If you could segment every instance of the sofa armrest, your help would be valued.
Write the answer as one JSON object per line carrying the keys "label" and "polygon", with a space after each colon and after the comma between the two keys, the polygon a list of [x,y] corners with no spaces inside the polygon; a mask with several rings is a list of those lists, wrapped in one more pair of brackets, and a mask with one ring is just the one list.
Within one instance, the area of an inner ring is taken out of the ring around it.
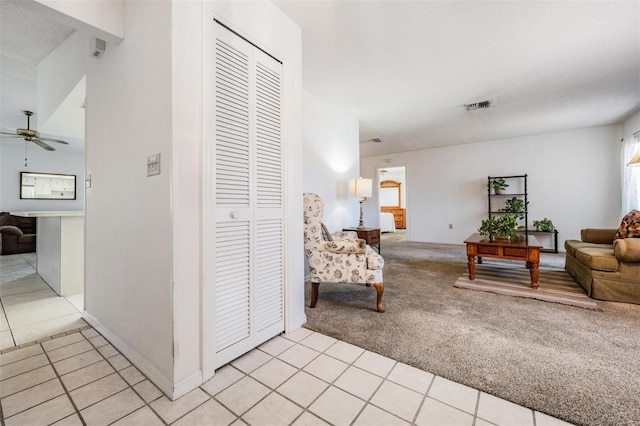
{"label": "sofa armrest", "polygon": [[581,240],[584,242],[600,244],[612,244],[615,235],[618,229],[604,229],[588,228],[581,230]]}
{"label": "sofa armrest", "polygon": [[354,231],[338,231],[331,234],[333,241],[350,240],[354,240],[358,239],[358,234]]}
{"label": "sofa armrest", "polygon": [[614,241],[614,253],[618,260],[623,262],[640,263],[640,238],[626,238],[622,239],[618,239]]}
{"label": "sofa armrest", "polygon": [[324,249],[329,252],[337,254],[364,254],[366,249],[366,241],[363,239],[357,239],[353,240],[331,241],[324,243]]}
{"label": "sofa armrest", "polygon": [[5,234],[19,237],[23,235],[23,232],[19,228],[15,226],[6,225],[4,226],[0,226],[0,234]]}

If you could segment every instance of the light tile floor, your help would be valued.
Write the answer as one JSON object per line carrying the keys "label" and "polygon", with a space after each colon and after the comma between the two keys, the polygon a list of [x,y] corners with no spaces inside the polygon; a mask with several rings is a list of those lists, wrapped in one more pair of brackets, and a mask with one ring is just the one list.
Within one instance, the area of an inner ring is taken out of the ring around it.
{"label": "light tile floor", "polygon": [[84,300],[83,294],[66,297],[59,297],[35,271],[36,259],[35,253],[0,256],[0,350],[29,342],[70,330],[77,329],[87,324],[81,319]]}
{"label": "light tile floor", "polygon": [[[303,328],[274,338],[218,370],[213,379],[175,401],[171,401],[105,339],[89,326],[82,324],[81,328],[3,350],[0,356],[0,412],[4,425],[165,425],[169,424],[184,425],[399,425],[520,425],[543,426],[568,425],[565,422],[349,344]],[[48,314],[37,312],[44,319]]]}

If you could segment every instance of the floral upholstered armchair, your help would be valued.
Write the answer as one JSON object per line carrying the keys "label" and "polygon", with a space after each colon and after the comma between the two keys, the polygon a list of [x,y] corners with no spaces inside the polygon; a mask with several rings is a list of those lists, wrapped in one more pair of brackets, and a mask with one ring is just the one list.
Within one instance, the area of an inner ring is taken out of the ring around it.
{"label": "floral upholstered armchair", "polygon": [[321,221],[323,213],[323,204],[321,199],[317,194],[308,193],[304,195],[304,245],[310,269],[312,292],[310,307],[314,308],[317,302],[319,283],[345,283],[364,284],[369,287],[373,285],[377,292],[377,309],[380,313],[385,311],[382,302],[384,290],[382,269],[384,265],[384,259],[366,244],[364,240],[357,238],[356,232],[340,232],[329,235]]}

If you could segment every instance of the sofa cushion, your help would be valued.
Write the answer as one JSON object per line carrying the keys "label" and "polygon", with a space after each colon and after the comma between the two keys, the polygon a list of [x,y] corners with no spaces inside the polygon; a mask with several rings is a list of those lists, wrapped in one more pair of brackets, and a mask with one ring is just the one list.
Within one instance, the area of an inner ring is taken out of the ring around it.
{"label": "sofa cushion", "polygon": [[581,241],[590,243],[603,244],[612,244],[618,228],[611,229],[597,228],[586,228],[581,230]]}
{"label": "sofa cushion", "polygon": [[600,244],[580,241],[578,240],[565,240],[565,250],[570,254],[576,258],[576,250],[583,248],[604,248],[613,250],[613,244]]}
{"label": "sofa cushion", "polygon": [[3,226],[0,226],[0,234],[5,234],[10,235],[17,236],[19,237],[23,235],[23,232],[18,227],[7,225]]}
{"label": "sofa cushion", "polygon": [[621,222],[620,226],[614,238],[616,239],[629,238],[640,238],[640,210],[633,210],[626,215],[625,215]]}
{"label": "sofa cushion", "polygon": [[619,263],[614,254],[613,248],[595,247],[583,247],[575,251],[575,256],[577,260],[591,269],[603,271],[614,272],[618,270]]}

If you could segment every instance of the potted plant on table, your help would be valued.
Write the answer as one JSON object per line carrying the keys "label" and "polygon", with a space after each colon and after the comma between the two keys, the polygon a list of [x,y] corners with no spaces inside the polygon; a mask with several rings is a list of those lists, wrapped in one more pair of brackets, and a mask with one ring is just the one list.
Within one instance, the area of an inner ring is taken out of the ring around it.
{"label": "potted plant on table", "polygon": [[555,227],[550,219],[545,218],[541,220],[535,220],[533,221],[533,225],[536,229],[536,231],[551,232],[555,230]]}
{"label": "potted plant on table", "polygon": [[513,240],[516,236],[516,231],[518,227],[518,221],[514,216],[508,215],[504,215],[502,216],[492,216],[487,219],[482,220],[481,226],[477,231],[482,235],[489,235],[491,239],[496,239]]}
{"label": "potted plant on table", "polygon": [[492,178],[490,184],[491,188],[493,188],[494,192],[494,194],[499,195],[509,186],[505,179],[501,178]]}

